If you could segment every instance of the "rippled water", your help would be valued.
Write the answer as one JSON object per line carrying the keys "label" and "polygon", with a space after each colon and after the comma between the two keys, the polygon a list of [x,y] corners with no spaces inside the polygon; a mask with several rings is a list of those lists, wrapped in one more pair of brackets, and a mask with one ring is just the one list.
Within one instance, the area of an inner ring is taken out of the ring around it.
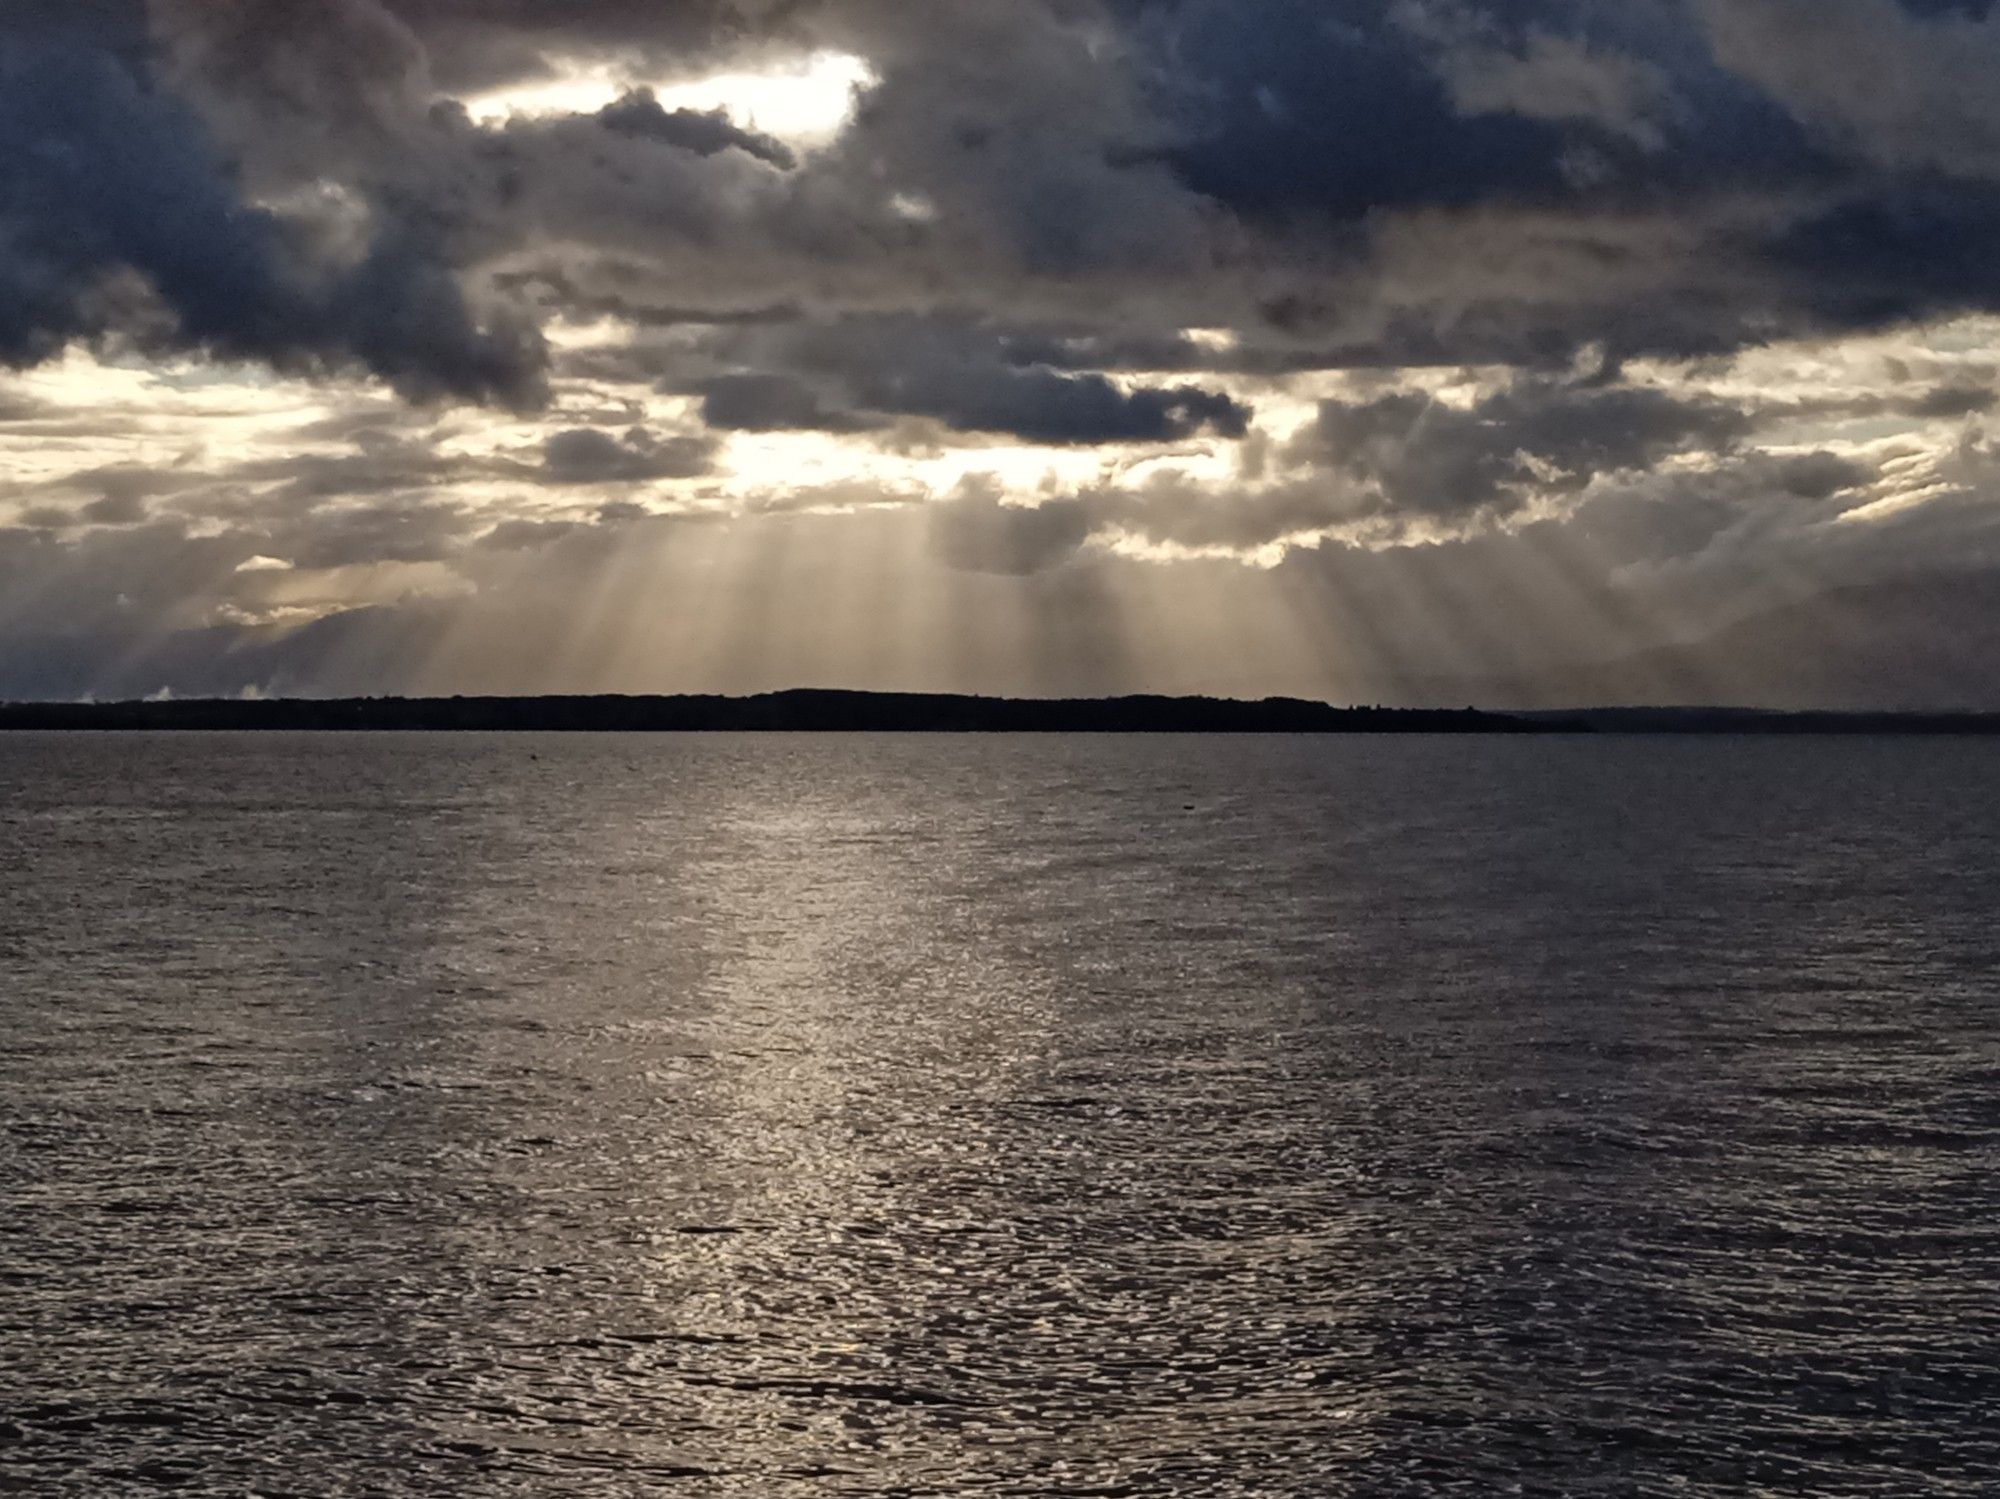
{"label": "rippled water", "polygon": [[2000,1487],[2000,838],[2000,750],[1980,742],[11,736],[0,749],[0,1487],[89,1496],[170,1484],[217,1494],[1990,1494]]}

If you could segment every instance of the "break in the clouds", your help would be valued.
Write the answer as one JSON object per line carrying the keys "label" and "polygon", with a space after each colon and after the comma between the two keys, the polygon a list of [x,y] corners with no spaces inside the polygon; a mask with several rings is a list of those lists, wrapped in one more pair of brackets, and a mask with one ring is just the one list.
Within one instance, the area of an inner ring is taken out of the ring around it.
{"label": "break in the clouds", "polygon": [[1017,691],[1195,690],[1403,700],[1663,696],[2000,703],[1985,612],[2000,464],[1988,432],[2000,362],[2000,15],[1974,0],[815,0],[13,0],[0,14],[0,694],[741,688],[814,683]]}

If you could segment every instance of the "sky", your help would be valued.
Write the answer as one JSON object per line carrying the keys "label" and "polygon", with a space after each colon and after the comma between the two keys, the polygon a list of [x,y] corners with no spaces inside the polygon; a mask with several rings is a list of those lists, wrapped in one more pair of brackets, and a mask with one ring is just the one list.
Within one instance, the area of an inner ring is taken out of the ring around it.
{"label": "sky", "polygon": [[11,0],[0,8],[0,698],[760,690],[798,685],[1059,695],[1144,691],[1406,703],[1623,701],[2000,708],[2000,14],[1976,0]]}

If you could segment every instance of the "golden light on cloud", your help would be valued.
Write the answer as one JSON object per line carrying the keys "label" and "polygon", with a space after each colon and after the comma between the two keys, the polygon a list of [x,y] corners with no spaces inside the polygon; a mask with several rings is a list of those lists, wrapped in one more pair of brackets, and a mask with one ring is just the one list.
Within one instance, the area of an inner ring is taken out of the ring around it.
{"label": "golden light on cloud", "polygon": [[1006,497],[1025,499],[1086,486],[1105,478],[1108,457],[1098,450],[997,443],[946,447],[938,451],[909,455],[887,452],[868,442],[828,433],[735,433],[726,444],[723,460],[731,492],[761,509],[769,498],[799,491],[844,486],[877,491],[888,501],[924,495],[941,496],[968,484],[987,485]]}
{"label": "golden light on cloud", "polygon": [[632,90],[650,88],[665,110],[721,111],[738,125],[804,148],[823,144],[839,135],[852,115],[858,94],[874,77],[865,60],[840,52],[817,52],[768,69],[735,71],[690,79],[660,80],[608,65],[565,68],[547,79],[512,84],[460,100],[473,120],[495,125],[515,116],[539,117],[588,114],[604,108]]}
{"label": "golden light on cloud", "polygon": [[[14,495],[24,495],[37,485],[52,485],[81,470],[142,463],[163,469],[231,461],[327,412],[327,402],[310,387],[274,380],[268,373],[237,366],[202,366],[112,360],[79,346],[33,369],[8,373],[4,397],[20,407],[16,419],[0,427],[0,454]],[[0,491],[0,505],[11,496]]]}

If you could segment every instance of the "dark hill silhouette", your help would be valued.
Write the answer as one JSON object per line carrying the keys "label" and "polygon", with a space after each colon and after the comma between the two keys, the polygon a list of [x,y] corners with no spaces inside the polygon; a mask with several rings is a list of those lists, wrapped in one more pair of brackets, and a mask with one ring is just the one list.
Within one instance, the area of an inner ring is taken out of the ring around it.
{"label": "dark hill silhouette", "polygon": [[107,703],[0,704],[0,727],[41,729],[701,731],[1124,732],[1332,732],[1547,733],[1577,728],[1554,717],[1533,719],[1463,710],[1341,709],[1296,699],[1241,700],[1139,696],[1098,699],[1021,699],[804,689],[753,696],[578,696],[156,701]]}
{"label": "dark hill silhouette", "polygon": [[1494,734],[1647,733],[2000,733],[2000,714],[1787,713],[1735,708],[1608,708],[1553,712],[1496,713],[1467,709],[1342,708],[1305,700],[1138,696],[1096,699],[1015,699],[823,690],[799,690],[754,696],[581,696],[152,701],[0,704],[0,730],[407,731],[676,732],[1359,733]]}

